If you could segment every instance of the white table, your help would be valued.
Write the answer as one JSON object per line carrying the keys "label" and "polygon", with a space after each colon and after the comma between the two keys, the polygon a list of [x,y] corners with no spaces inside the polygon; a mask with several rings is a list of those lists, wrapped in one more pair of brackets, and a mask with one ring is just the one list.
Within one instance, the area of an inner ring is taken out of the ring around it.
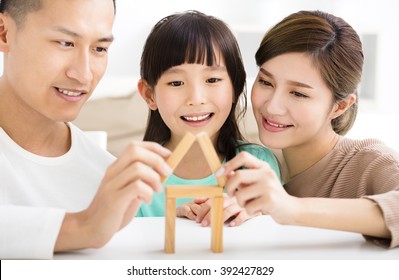
{"label": "white table", "polygon": [[399,248],[391,249],[385,249],[368,242],[359,234],[320,229],[292,226],[283,226],[276,223],[268,216],[258,216],[237,227],[224,226],[223,237],[224,253],[213,253],[210,249],[210,242],[211,236],[209,227],[202,227],[198,224],[187,219],[177,218],[176,223],[176,241],[175,254],[165,254],[163,250],[164,246],[164,218],[136,218],[126,227],[116,234],[106,246],[100,249],[89,249],[55,254],[54,259],[79,259],[149,260],[153,259],[162,260],[223,260],[227,259],[244,260],[252,259],[285,260],[362,260],[366,259],[399,260]]}

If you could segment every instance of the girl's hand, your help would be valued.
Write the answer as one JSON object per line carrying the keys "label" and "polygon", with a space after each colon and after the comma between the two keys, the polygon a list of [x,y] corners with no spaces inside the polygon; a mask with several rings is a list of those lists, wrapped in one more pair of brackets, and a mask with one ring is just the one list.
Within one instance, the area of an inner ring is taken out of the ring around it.
{"label": "girl's hand", "polygon": [[197,220],[197,217],[200,212],[201,214],[202,204],[203,204],[209,199],[207,198],[196,198],[195,200],[188,202],[184,203],[178,207],[177,206],[176,212],[176,216],[179,217],[185,217],[191,220]]}
{"label": "girl's hand", "polygon": [[[249,219],[260,214],[261,213],[257,213],[253,215],[249,215],[245,209],[239,206],[237,202],[235,197],[230,197],[224,193],[224,200],[223,221],[225,222],[229,221],[229,226],[237,226]],[[211,221],[211,211],[210,213],[211,205],[211,201],[207,202],[209,203],[204,203],[200,213],[198,214],[197,221],[203,225],[201,226],[206,226],[210,225]]]}
{"label": "girl's hand", "polygon": [[[260,213],[265,214],[270,214],[276,222],[283,224],[292,223],[293,216],[297,210],[298,203],[298,199],[287,194],[285,190],[281,184],[279,179],[275,173],[266,162],[262,161],[246,152],[242,152],[225,164],[216,174],[221,176],[226,175],[228,179],[226,186],[227,194],[235,197],[239,206],[244,207],[249,215],[255,215]],[[243,167],[247,169],[238,169]]]}

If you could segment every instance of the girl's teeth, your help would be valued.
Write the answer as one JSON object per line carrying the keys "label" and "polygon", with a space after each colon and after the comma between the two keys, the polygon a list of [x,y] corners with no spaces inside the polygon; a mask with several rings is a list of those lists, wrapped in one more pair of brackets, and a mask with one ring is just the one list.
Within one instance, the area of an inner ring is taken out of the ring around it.
{"label": "girl's teeth", "polygon": [[58,89],[59,92],[66,95],[71,96],[78,96],[82,93],[80,92],[76,92],[60,89]]}
{"label": "girl's teeth", "polygon": [[194,116],[190,117],[188,116],[184,116],[184,119],[188,121],[201,121],[206,119],[209,118],[210,114],[206,114],[208,115],[198,116]]}

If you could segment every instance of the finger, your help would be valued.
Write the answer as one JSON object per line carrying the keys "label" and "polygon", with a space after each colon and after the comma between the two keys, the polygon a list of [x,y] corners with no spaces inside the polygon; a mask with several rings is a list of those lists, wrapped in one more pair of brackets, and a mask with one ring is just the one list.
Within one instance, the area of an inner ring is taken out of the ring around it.
{"label": "finger", "polygon": [[200,214],[202,207],[202,206],[198,204],[194,203],[190,205],[190,209],[194,214],[197,218],[198,214],[199,212]]}
{"label": "finger", "polygon": [[[151,203],[153,193],[152,188],[140,181],[138,181],[131,184],[125,188],[116,192],[112,194],[104,193],[100,194],[100,197],[96,196],[95,211],[97,212],[106,211],[108,215],[114,215],[114,222],[118,224],[118,229],[123,226],[127,224],[136,213],[140,205],[140,201],[143,200],[147,203]],[[132,209],[128,210],[131,205]]]}
{"label": "finger", "polygon": [[210,212],[211,206],[211,200],[209,200],[202,204],[200,209],[197,213],[197,217],[196,220],[198,223],[202,223],[203,220],[206,215]]}
{"label": "finger", "polygon": [[246,209],[242,209],[242,211],[236,215],[236,217],[230,221],[229,226],[234,227],[234,226],[238,226],[240,225],[249,219],[255,216],[262,214],[259,212],[253,215],[249,215]]}
{"label": "finger", "polygon": [[241,152],[232,159],[223,165],[215,174],[217,176],[226,176],[230,174],[234,171],[240,168],[245,167],[249,169],[255,169],[260,167],[261,166],[268,166],[268,164],[252,155],[247,152]]}
{"label": "finger", "polygon": [[196,198],[194,199],[194,203],[201,204],[205,202],[210,198],[207,197],[199,197],[201,198]]}
{"label": "finger", "polygon": [[237,204],[232,204],[225,208],[224,209],[223,214],[224,222],[225,222],[231,218],[239,214],[243,209]]}
{"label": "finger", "polygon": [[225,193],[223,193],[223,208],[227,208],[229,206],[233,204],[237,204],[236,198],[233,196],[234,197],[229,196]]}
{"label": "finger", "polygon": [[188,203],[184,203],[182,204],[176,208],[176,216],[179,217],[185,217],[187,212],[190,210],[189,205],[188,207]]}
{"label": "finger", "polygon": [[201,225],[205,227],[209,225],[210,225],[211,221],[211,211],[208,211],[204,217],[202,218]]}
{"label": "finger", "polygon": [[235,217],[233,217],[229,223],[229,226],[232,227],[241,225],[242,223],[248,219],[247,212],[244,210],[240,211]]}
{"label": "finger", "polygon": [[155,142],[147,141],[132,141],[131,144],[134,145],[140,146],[153,152],[158,154],[163,157],[166,158],[170,156],[172,152],[168,149],[161,145]]}
{"label": "finger", "polygon": [[142,201],[141,199],[135,198],[137,199],[133,199],[127,209],[123,218],[122,225],[121,223],[121,229],[127,225],[136,215],[141,205]]}
{"label": "finger", "polygon": [[140,180],[137,180],[137,181],[130,183],[127,187],[123,189],[119,192],[119,195],[122,199],[130,201],[128,205],[130,205],[131,200],[135,199],[139,199],[144,201],[146,203],[150,205],[152,201],[153,191],[152,187],[151,187]]}
{"label": "finger", "polygon": [[128,146],[117,160],[111,165],[107,171],[111,177],[113,177],[120,173],[129,166],[137,162],[140,162],[144,164],[149,166],[155,170],[160,174],[164,176],[168,176],[171,172],[170,167],[166,163],[165,159],[168,154],[163,147],[156,143],[148,142],[132,142]]}
{"label": "finger", "polygon": [[256,185],[252,186],[250,186],[248,187],[242,188],[235,192],[235,196],[237,200],[237,204],[241,207],[246,208],[246,207],[249,202],[258,198],[261,197],[262,193]]}
{"label": "finger", "polygon": [[242,170],[237,170],[234,175],[230,177],[228,181],[226,183],[225,188],[228,195],[231,196],[235,195],[235,192],[240,189],[250,185],[255,184],[262,182],[267,175],[267,173],[260,170],[252,169],[240,169]]}
{"label": "finger", "polygon": [[259,198],[248,202],[245,206],[245,209],[248,215],[253,216],[262,214],[264,206],[263,204],[264,204],[260,198]]}
{"label": "finger", "polygon": [[162,191],[161,176],[150,167],[140,162],[136,162],[124,170],[117,176],[113,180],[108,183],[112,184],[116,188],[122,188],[127,185],[138,180],[142,181],[151,187],[154,191],[158,192]]}
{"label": "finger", "polygon": [[191,220],[196,220],[196,216],[190,209],[188,212],[187,211],[185,216]]}

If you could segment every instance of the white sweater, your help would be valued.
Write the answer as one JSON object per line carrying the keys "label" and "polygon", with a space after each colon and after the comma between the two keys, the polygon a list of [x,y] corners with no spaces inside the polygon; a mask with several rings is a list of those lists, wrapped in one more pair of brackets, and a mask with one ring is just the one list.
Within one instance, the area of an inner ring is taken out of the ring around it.
{"label": "white sweater", "polygon": [[61,157],[43,157],[31,153],[18,146],[0,127],[0,259],[45,259],[52,258],[55,243],[66,212],[74,212],[82,210],[88,207],[101,181],[106,169],[115,158],[91,140],[73,124],[69,124],[71,129],[72,143],[70,150]]}

